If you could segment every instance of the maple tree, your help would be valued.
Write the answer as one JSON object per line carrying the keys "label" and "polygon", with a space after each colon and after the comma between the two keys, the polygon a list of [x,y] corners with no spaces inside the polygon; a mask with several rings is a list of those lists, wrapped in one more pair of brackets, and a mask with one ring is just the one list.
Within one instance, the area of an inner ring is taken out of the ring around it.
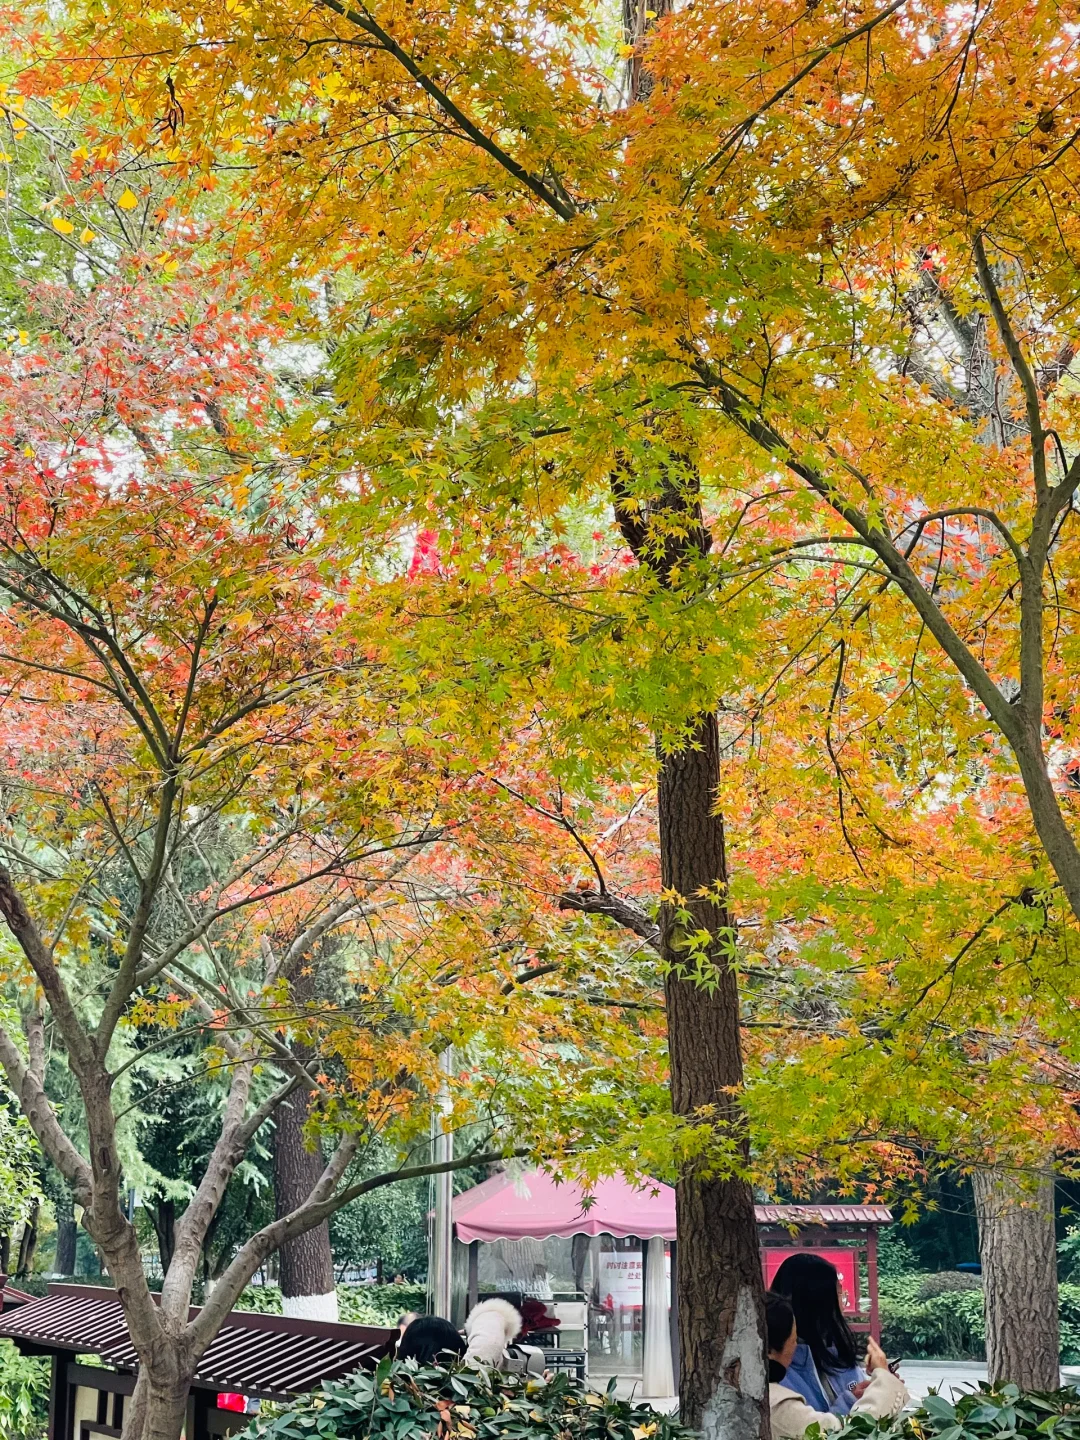
{"label": "maple tree", "polygon": [[[385,664],[395,593],[411,581],[333,563],[277,439],[289,407],[267,358],[283,338],[270,313],[231,305],[229,295],[117,266],[118,273],[82,289],[42,284],[0,362],[0,459],[4,806],[0,906],[7,928],[3,977],[14,1007],[0,1027],[0,1064],[44,1152],[63,1175],[119,1292],[141,1365],[125,1434],[176,1438],[196,1364],[251,1275],[280,1245],[310,1231],[355,1197],[441,1167],[425,1159],[440,1053],[452,1042],[462,1058],[451,1080],[452,1125],[462,1136],[451,1166],[589,1141],[591,1086],[610,1134],[619,1091],[632,1094],[642,1078],[630,1072],[621,1087],[612,1060],[639,1047],[638,1028],[576,988],[594,955],[567,956],[565,992],[551,997],[530,986],[538,950],[570,943],[475,877],[457,835],[475,808],[465,772],[450,763],[455,740],[416,682]],[[208,1157],[175,1224],[159,1303],[151,1295],[125,1202],[132,1108],[153,1104],[145,1083],[166,1055],[175,1056],[170,1085],[206,1085],[202,1103],[219,1106]],[[194,1318],[188,1315],[207,1237],[227,1187],[255,1136],[295,1094],[306,1097],[301,1143],[326,1142],[327,1158],[289,1210],[241,1238]],[[308,996],[302,978],[331,944],[341,951],[338,993]],[[46,1084],[51,1053],[67,1061],[79,1103],[58,1108]],[[374,1143],[397,1162],[371,1175],[362,1162]],[[571,1133],[559,1124],[559,1096],[581,1091],[581,1106],[565,1106]]]}
{"label": "maple tree", "polygon": [[[1073,30],[1061,5],[1000,0],[969,8],[900,0],[874,11],[848,4],[626,8],[621,78],[613,58],[618,17],[567,3],[485,11],[442,3],[182,4],[143,14],[96,0],[54,56],[40,33],[21,93],[83,98],[98,130],[92,165],[102,192],[149,204],[154,185],[116,168],[110,139],[118,127],[170,186],[217,186],[240,164],[245,180],[221,202],[231,250],[292,281],[343,265],[363,283],[342,285],[334,393],[291,438],[327,492],[341,475],[339,519],[363,534],[380,523],[432,526],[462,572],[559,537],[576,515],[613,516],[635,565],[564,587],[557,557],[529,580],[552,613],[576,612],[582,661],[562,668],[655,731],[660,745],[661,925],[677,1108],[715,1118],[718,1151],[740,1134],[738,1013],[722,828],[713,802],[722,756],[717,699],[746,693],[748,652],[780,658],[749,718],[759,728],[788,693],[820,715],[845,849],[856,854],[883,825],[875,783],[883,773],[921,795],[942,770],[1012,817],[1017,851],[1035,879],[1080,908],[1080,859],[1069,820],[1073,730],[1071,671],[1076,394],[1069,372],[1075,343]],[[681,1180],[680,1205],[699,1264],[682,1272],[686,1418],[710,1432],[764,1428],[750,1194],[738,1169]],[[859,703],[876,735],[860,774],[835,751],[837,715]],[[162,248],[176,245],[167,213],[149,231]]]}

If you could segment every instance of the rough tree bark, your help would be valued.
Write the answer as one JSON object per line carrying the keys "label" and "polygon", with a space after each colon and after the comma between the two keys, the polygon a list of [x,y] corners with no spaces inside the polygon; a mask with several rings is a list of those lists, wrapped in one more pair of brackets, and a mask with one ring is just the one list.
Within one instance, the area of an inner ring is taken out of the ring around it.
{"label": "rough tree bark", "polygon": [[178,1333],[170,1336],[152,1367],[141,1363],[130,1402],[125,1406],[124,1434],[138,1436],[142,1440],[177,1440],[185,1423],[190,1387],[197,1364]]}
{"label": "rough tree bark", "polygon": [[70,1211],[66,1214],[59,1214],[57,1218],[57,1241],[54,1267],[57,1273],[64,1276],[71,1276],[75,1274],[77,1247],[77,1225]]}
{"label": "rough tree bark", "polygon": [[[734,932],[726,902],[727,870],[723,821],[718,804],[720,739],[716,712],[699,714],[686,744],[667,754],[659,747],[658,801],[662,888],[680,899],[661,906],[658,949],[666,965],[665,994],[672,1105],[676,1116],[713,1126],[721,1164],[706,1161],[684,1168],[676,1184],[681,1418],[707,1440],[754,1440],[769,1437],[764,1298],[756,1221],[750,1185],[736,1173],[750,1157],[738,1096],[743,1082],[738,982],[731,964]],[[663,589],[693,583],[712,543],[701,512],[698,479],[689,465],[683,474],[666,475],[660,493],[643,504],[633,496],[626,474],[613,477],[613,498],[620,529],[637,559]]]}
{"label": "rough tree bark", "polygon": [[[659,779],[659,828],[663,888],[683,895],[691,929],[713,936],[706,958],[714,984],[704,986],[680,972],[688,957],[681,941],[687,927],[670,905],[661,910],[661,953],[669,967],[665,986],[672,1099],[675,1113],[688,1118],[710,1114],[719,1137],[734,1142],[736,1158],[745,1163],[750,1156],[737,1098],[743,1079],[738,985],[729,961],[733,933],[726,907],[715,898],[727,880],[723,822],[716,808],[720,739],[715,715],[702,716],[689,748],[661,759]],[[736,1176],[714,1177],[690,1169],[676,1183],[681,1414],[684,1422],[711,1440],[747,1440],[769,1435],[761,1263],[752,1191],[747,1181]]]}
{"label": "rough tree bark", "polygon": [[31,1269],[38,1242],[40,1208],[39,1203],[35,1200],[21,1232],[16,1269],[16,1276],[26,1276]]}
{"label": "rough tree bark", "polygon": [[[284,1244],[279,1252],[279,1279],[285,1316],[335,1322],[339,1317],[328,1222],[323,1223]],[[311,1096],[306,1089],[298,1089],[279,1107],[274,1119],[273,1168],[276,1217],[281,1218],[301,1206],[317,1184],[325,1163],[320,1143],[311,1150],[305,1142],[304,1128],[311,1112]],[[317,997],[314,963],[310,952],[304,952],[286,972],[293,1005],[300,1011]],[[309,1047],[298,1041],[292,1047],[298,1061],[309,1066],[314,1054]]]}
{"label": "rough tree bark", "polygon": [[1050,1390],[1060,1385],[1059,1330],[1053,1173],[1048,1170],[1034,1177],[1000,1170],[987,1170],[974,1173],[973,1181],[984,1281],[988,1372],[991,1382],[1010,1382],[1027,1389]]}
{"label": "rough tree bark", "polygon": [[[286,1316],[335,1321],[339,1318],[328,1222],[324,1222],[303,1235],[284,1244],[279,1253],[280,1277],[283,1311]],[[273,1163],[276,1214],[280,1219],[303,1204],[319,1180],[325,1164],[320,1148],[308,1149],[305,1144],[304,1129],[310,1108],[307,1094],[298,1090],[279,1107],[275,1120]]]}

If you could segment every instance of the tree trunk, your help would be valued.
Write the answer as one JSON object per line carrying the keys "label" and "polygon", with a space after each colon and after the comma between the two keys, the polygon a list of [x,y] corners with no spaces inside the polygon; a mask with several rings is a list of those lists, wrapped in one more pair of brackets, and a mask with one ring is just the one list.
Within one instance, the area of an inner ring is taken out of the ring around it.
{"label": "tree trunk", "polygon": [[175,1203],[172,1199],[162,1198],[149,1208],[158,1244],[160,1261],[163,1273],[167,1273],[171,1264],[175,1245]]}
{"label": "tree trunk", "polygon": [[[328,1221],[296,1239],[288,1240],[280,1249],[280,1282],[284,1315],[302,1318],[337,1321],[338,1311]],[[309,1112],[307,1092],[297,1091],[281,1104],[276,1114],[273,1151],[274,1165],[275,1207],[277,1218],[290,1213],[306,1200],[323,1171],[324,1161],[319,1149],[309,1150],[305,1145],[304,1128]]]}
{"label": "tree trunk", "polygon": [[192,1375],[186,1375],[174,1364],[162,1365],[164,1375],[151,1377],[149,1368],[145,1365],[140,1366],[133,1394],[125,1407],[121,1440],[179,1440],[185,1424]]}
{"label": "tree trunk", "polygon": [[[678,1116],[711,1123],[720,1146],[729,1146],[736,1165],[748,1161],[748,1143],[737,1096],[743,1080],[738,985],[729,961],[733,934],[721,890],[727,879],[723,822],[716,809],[720,741],[716,716],[701,716],[690,746],[661,760],[659,779],[659,819],[662,886],[682,897],[690,918],[684,923],[669,904],[661,911],[661,953],[669,968],[666,983],[667,1026],[673,1109]],[[680,1393],[682,1423],[702,1433],[705,1440],[750,1440],[769,1436],[763,1286],[753,1195],[745,1178],[713,1177],[692,1168],[683,1173],[676,1186],[678,1240],[677,1273],[681,1374]],[[686,950],[685,934],[707,932],[713,938],[704,952]],[[694,980],[704,965],[706,985]]]}
{"label": "tree trunk", "polygon": [[24,1224],[20,1240],[16,1272],[19,1277],[27,1275],[31,1268],[36,1250],[38,1238],[39,1203],[35,1201]]}
{"label": "tree trunk", "polygon": [[1060,1385],[1058,1304],[1053,1174],[1048,1171],[1031,1178],[997,1170],[976,1171],[973,1180],[985,1296],[988,1374],[992,1383],[1013,1383],[1025,1389],[1052,1390]]}
{"label": "tree trunk", "polygon": [[57,1213],[57,1241],[54,1268],[57,1273],[63,1276],[71,1276],[75,1274],[77,1247],[77,1225],[72,1214]]}

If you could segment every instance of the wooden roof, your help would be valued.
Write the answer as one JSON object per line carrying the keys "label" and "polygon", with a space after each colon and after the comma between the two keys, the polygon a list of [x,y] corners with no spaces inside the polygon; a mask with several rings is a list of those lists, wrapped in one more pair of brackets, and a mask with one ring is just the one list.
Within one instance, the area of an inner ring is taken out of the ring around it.
{"label": "wooden roof", "polygon": [[792,1226],[803,1228],[819,1226],[830,1228],[878,1227],[892,1223],[892,1212],[885,1205],[851,1204],[836,1202],[819,1204],[763,1204],[755,1207],[758,1226]]}
{"label": "wooden roof", "polygon": [[[286,1318],[232,1311],[200,1362],[194,1382],[196,1386],[280,1400],[319,1388],[322,1382],[338,1380],[358,1369],[371,1367],[389,1347],[394,1333],[391,1329]],[[44,1298],[34,1299],[0,1315],[0,1337],[10,1338],[26,1353],[69,1351],[78,1354],[94,1354],[114,1369],[136,1371],[138,1358],[127,1331],[125,1316],[115,1291],[101,1287],[54,1284]]]}

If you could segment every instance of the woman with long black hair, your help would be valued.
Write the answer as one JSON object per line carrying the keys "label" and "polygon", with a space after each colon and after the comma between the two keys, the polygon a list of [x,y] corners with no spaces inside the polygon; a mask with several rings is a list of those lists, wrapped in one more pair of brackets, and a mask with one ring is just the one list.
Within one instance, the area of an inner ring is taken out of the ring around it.
{"label": "woman with long black hair", "polygon": [[787,1370],[785,1385],[801,1394],[813,1410],[845,1416],[865,1389],[869,1377],[860,1365],[855,1338],[842,1311],[840,1278],[835,1267],[822,1257],[804,1251],[788,1257],[778,1269],[772,1283],[772,1291],[788,1299],[794,1314],[798,1343]]}
{"label": "woman with long black hair", "polygon": [[[789,1378],[789,1370],[797,1345],[795,1318],[788,1298],[768,1291],[766,1297],[766,1317],[768,1344],[770,1413],[773,1440],[802,1440],[809,1428],[815,1425],[823,1432],[839,1431],[846,1422],[830,1411],[814,1409]],[[868,1344],[866,1363],[871,1377],[863,1384],[861,1397],[854,1400],[849,1414],[865,1414],[877,1419],[896,1415],[909,1399],[904,1383],[889,1371],[886,1355],[871,1338]]]}

